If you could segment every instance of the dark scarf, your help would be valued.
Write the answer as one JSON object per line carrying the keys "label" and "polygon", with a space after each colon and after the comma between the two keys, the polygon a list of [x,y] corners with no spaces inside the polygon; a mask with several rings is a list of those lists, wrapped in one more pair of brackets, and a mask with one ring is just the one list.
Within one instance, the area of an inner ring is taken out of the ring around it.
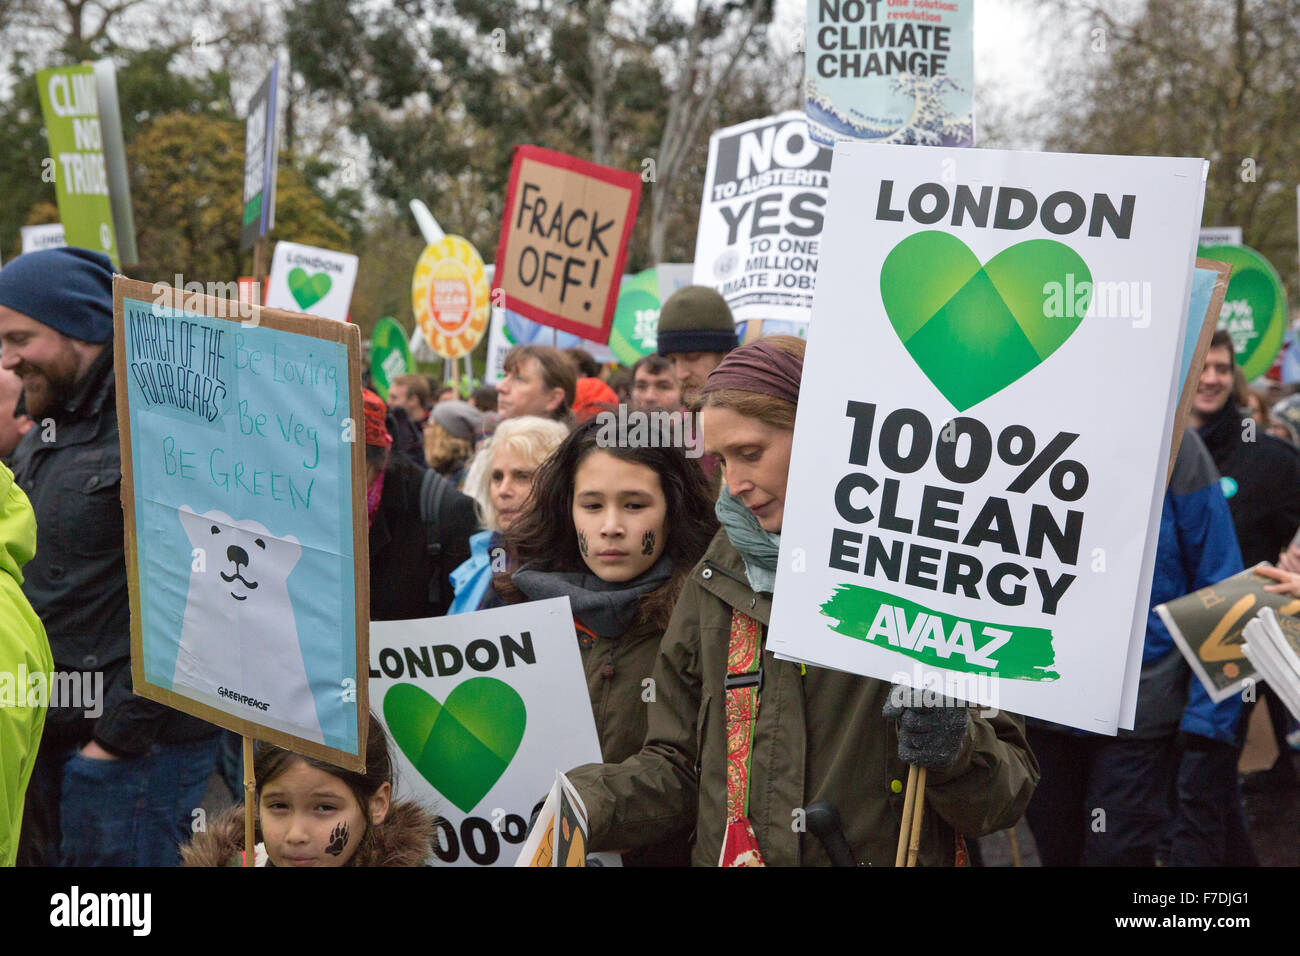
{"label": "dark scarf", "polygon": [[672,577],[672,559],[664,553],[653,566],[633,580],[626,582],[607,582],[588,571],[548,571],[526,565],[511,576],[511,580],[529,600],[540,600],[568,595],[575,617],[600,638],[613,638],[624,634],[632,625],[636,617],[640,598],[661,586]]}
{"label": "dark scarf", "polygon": [[1233,398],[1230,394],[1222,408],[1208,418],[1198,431],[1212,457],[1220,468],[1228,457],[1242,441],[1242,421],[1249,416],[1243,414],[1236,404]]}

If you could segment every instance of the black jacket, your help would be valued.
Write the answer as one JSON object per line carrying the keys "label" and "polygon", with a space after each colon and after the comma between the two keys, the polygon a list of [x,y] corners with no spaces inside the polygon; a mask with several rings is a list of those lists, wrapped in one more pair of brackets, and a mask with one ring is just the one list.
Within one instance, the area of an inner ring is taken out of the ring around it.
{"label": "black jacket", "polygon": [[1280,553],[1290,542],[1300,524],[1300,452],[1285,442],[1264,433],[1262,429],[1243,427],[1244,417],[1231,399],[1198,430],[1220,473],[1245,566],[1250,567],[1261,561],[1276,562]]}
{"label": "black jacket", "polygon": [[120,498],[121,470],[111,343],[89,368],[62,409],[50,410],[23,439],[14,455],[14,475],[29,498],[37,517],[37,555],[25,566],[23,590],[45,626],[58,671],[103,674],[103,713],[95,720],[84,716],[90,705],[49,707],[44,738],[61,743],[82,742],[91,738],[119,756],[140,756],[153,744],[195,740],[217,733],[214,726],[160,704],[137,697],[131,691],[129,606],[124,546],[124,516]]}
{"label": "black jacket", "polygon": [[[425,523],[421,520],[420,493],[424,472],[399,454],[392,454],[386,469],[380,504],[369,530],[370,570],[370,618],[374,621],[414,619],[444,615],[455,596],[449,574],[470,557],[469,537],[478,529],[472,499],[458,491],[451,490],[444,499],[438,532],[441,554],[437,560],[428,554]],[[430,600],[430,583],[436,576],[438,600]]]}

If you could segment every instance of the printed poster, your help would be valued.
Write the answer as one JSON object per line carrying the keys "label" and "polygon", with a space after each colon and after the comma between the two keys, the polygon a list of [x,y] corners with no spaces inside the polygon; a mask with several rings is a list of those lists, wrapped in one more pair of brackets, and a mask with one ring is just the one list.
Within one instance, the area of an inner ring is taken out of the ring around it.
{"label": "printed poster", "polygon": [[1228,331],[1232,339],[1237,362],[1248,382],[1267,373],[1282,346],[1288,317],[1285,289],[1276,270],[1261,254],[1243,245],[1218,245],[1201,248],[1200,255],[1229,264],[1232,270],[1219,321],[1219,327]]}
{"label": "printed poster", "polygon": [[445,236],[437,242],[427,245],[417,262],[412,281],[412,297],[414,316],[426,342],[437,355],[445,359],[456,359],[471,353],[488,329],[490,308],[489,285],[482,260],[476,249],[466,240],[458,236]]}
{"label": "printed poster", "polygon": [[370,342],[370,365],[372,388],[387,402],[389,386],[394,379],[413,370],[414,364],[405,330],[394,318],[386,316],[379,319],[372,332]]}
{"label": "printed poster", "polygon": [[276,242],[266,294],[266,305],[271,308],[306,313],[343,322],[347,321],[351,298],[358,270],[358,258],[354,255],[280,240]]}
{"label": "printed poster", "polygon": [[[799,408],[785,512],[769,646],[780,656],[920,687],[937,683],[954,697],[1102,733],[1131,725],[1170,444],[1169,425],[1177,399],[1205,170],[1203,160],[930,149],[840,142],[835,149],[834,184]],[[1099,387],[1099,374],[1125,388]]]}
{"label": "printed poster", "polygon": [[1292,617],[1300,613],[1300,600],[1264,590],[1276,582],[1249,569],[1221,581],[1158,606],[1156,610],[1195,674],[1214,702],[1220,702],[1241,691],[1256,675],[1255,667],[1242,650],[1243,630],[1262,608],[1272,608],[1280,615]]}
{"label": "printed poster", "polygon": [[47,224],[21,227],[22,253],[37,251],[43,249],[65,247],[67,244],[62,223]]}
{"label": "printed poster", "polygon": [[694,284],[715,288],[727,302],[737,323],[752,319],[808,322],[816,283],[832,152],[810,140],[803,112],[792,111],[715,131],[711,137],[694,261]]}
{"label": "printed poster", "polygon": [[973,100],[974,81],[973,30],[974,0],[807,0],[805,75],[806,110],[812,139],[828,147],[841,140],[967,147],[974,145]]}
{"label": "printed poster", "polygon": [[513,866],[523,845],[532,808],[545,798],[559,772],[602,759],[568,598],[557,598],[426,620],[375,622],[371,625],[370,685],[376,709],[396,747],[398,796],[419,801],[442,816],[435,852],[438,862],[459,866]]}
{"label": "printed poster", "polygon": [[109,190],[109,174],[106,162],[94,65],[87,64],[39,71],[37,78],[43,116],[48,136],[51,160],[54,164],[55,186],[60,218],[68,244],[105,253],[117,267],[120,263]]}
{"label": "printed poster", "polygon": [[369,569],[360,388],[360,338],[356,327],[119,278],[114,279],[116,369],[132,622],[132,670],[135,692],[234,731],[349,767],[362,766],[368,703],[364,674],[368,629]]}

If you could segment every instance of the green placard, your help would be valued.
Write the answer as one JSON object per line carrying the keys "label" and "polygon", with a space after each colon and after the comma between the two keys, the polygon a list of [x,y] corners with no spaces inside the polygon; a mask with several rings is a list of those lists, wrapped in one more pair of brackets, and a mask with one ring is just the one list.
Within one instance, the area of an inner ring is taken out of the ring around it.
{"label": "green placard", "polygon": [[412,370],[414,366],[406,333],[400,324],[392,317],[383,317],[377,323],[371,335],[370,352],[370,364],[373,388],[387,402],[389,385],[396,377]]}
{"label": "green placard", "polygon": [[1286,325],[1286,305],[1285,290],[1277,272],[1261,254],[1246,246],[1214,245],[1199,248],[1198,256],[1228,263],[1232,268],[1228,288],[1218,322],[1218,328],[1227,330],[1232,338],[1237,361],[1248,381],[1265,374],[1272,364],[1282,344]]}
{"label": "green placard", "polygon": [[106,253],[116,266],[120,265],[109,194],[94,68],[90,65],[41,70],[38,74],[39,94],[54,168],[57,202],[67,244]]}
{"label": "green placard", "polygon": [[660,307],[657,268],[651,268],[636,274],[622,277],[608,346],[621,363],[631,366],[643,356],[656,352],[658,316]]}

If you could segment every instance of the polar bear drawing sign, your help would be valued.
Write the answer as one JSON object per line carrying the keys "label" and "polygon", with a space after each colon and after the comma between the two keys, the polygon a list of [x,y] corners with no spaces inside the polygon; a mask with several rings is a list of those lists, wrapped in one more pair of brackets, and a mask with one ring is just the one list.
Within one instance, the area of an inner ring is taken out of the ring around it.
{"label": "polar bear drawing sign", "polygon": [[292,726],[285,729],[313,740],[323,739],[305,667],[287,581],[302,553],[296,537],[278,538],[258,522],[234,519],[218,510],[199,514],[183,504],[177,514],[196,557],[191,574],[173,683],[259,711],[262,719]]}
{"label": "polar bear drawing sign", "polygon": [[114,364],[121,456],[128,594],[131,607],[131,680],[134,693],[243,736],[249,764],[252,741],[262,741],[351,770],[364,770],[368,713],[369,560],[364,445],[353,438],[362,415],[359,330],[354,325],[257,306],[248,321],[232,316],[225,300],[119,277],[114,280]]}

